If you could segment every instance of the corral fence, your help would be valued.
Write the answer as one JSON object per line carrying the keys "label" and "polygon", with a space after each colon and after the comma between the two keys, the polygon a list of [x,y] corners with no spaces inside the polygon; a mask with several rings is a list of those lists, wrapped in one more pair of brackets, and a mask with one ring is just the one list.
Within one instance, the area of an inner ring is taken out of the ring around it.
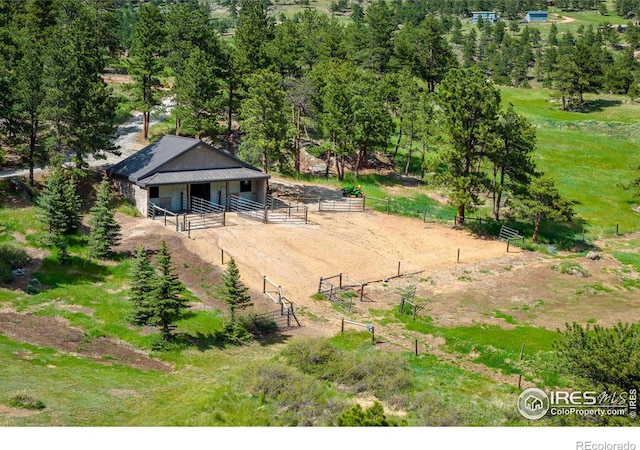
{"label": "corral fence", "polygon": [[404,314],[406,310],[410,310],[412,314],[412,319],[415,320],[417,314],[420,310],[425,309],[426,303],[417,303],[415,299],[416,291],[416,286],[410,286],[402,292],[400,292],[401,298],[399,309],[399,314]]}
{"label": "corral fence", "polygon": [[499,240],[507,242],[507,253],[509,250],[509,246],[512,241],[518,242],[519,240],[521,243],[521,248],[524,248],[524,236],[520,235],[519,231],[517,230],[503,225],[500,230],[499,236]]}
{"label": "corral fence", "polygon": [[320,197],[318,201],[318,211],[345,212],[360,212],[365,211],[366,197],[352,197],[330,198],[328,199]]}
{"label": "corral fence", "polygon": [[373,302],[374,300],[367,296],[365,290],[367,283],[361,283],[342,273],[337,275],[329,277],[321,277],[319,282],[318,293],[322,294],[333,303],[350,312],[354,310],[355,299],[359,299],[362,302]]}
{"label": "corral fence", "polygon": [[169,224],[174,225],[176,231],[178,231],[180,220],[180,214],[161,207],[153,202],[148,202],[148,217],[155,221],[156,219],[163,220],[166,227]]}
{"label": "corral fence", "polygon": [[271,300],[280,306],[279,311],[271,311],[261,315],[271,315],[271,319],[280,327],[286,326],[288,328],[292,327],[293,321],[298,326],[302,326],[295,315],[293,303],[284,297],[281,286],[277,284],[266,276],[263,276],[263,293]]}
{"label": "corral fence", "polygon": [[185,210],[190,211],[182,216],[182,230],[187,231],[187,230],[209,228],[215,226],[225,226],[226,217],[225,216],[225,207],[222,205],[216,204],[204,199],[196,197],[191,197],[189,207]]}
{"label": "corral fence", "polygon": [[229,206],[229,210],[237,212],[238,216],[266,223],[308,223],[308,207],[299,205],[291,205],[280,199],[276,199],[272,197],[267,197],[268,204],[264,204],[256,202],[234,195],[230,195],[228,200]]}

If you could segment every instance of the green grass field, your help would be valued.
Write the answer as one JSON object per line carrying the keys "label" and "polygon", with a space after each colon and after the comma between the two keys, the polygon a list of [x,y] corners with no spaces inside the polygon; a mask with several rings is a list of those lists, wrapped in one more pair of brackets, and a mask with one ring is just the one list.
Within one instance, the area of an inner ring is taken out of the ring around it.
{"label": "green grass field", "polygon": [[520,89],[502,87],[501,91],[504,104],[512,103],[518,112],[527,117],[537,129],[537,150],[535,159],[540,169],[552,175],[556,179],[561,193],[574,201],[576,211],[585,222],[586,233],[592,237],[610,236],[616,233],[616,224],[621,234],[639,230],[640,216],[630,208],[640,202],[631,192],[621,187],[640,175],[638,168],[640,164],[640,105],[631,102],[623,96],[603,95],[590,95],[585,98],[592,105],[588,112],[564,112],[551,99],[551,91],[546,89]]}

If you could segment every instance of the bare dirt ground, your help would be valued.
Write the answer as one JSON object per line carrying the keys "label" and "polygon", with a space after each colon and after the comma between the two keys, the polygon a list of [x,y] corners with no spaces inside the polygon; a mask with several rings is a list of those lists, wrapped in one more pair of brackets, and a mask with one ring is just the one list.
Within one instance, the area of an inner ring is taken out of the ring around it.
{"label": "bare dirt ground", "polygon": [[[150,358],[143,353],[128,346],[124,343],[105,338],[95,338],[87,340],[83,331],[69,326],[61,318],[43,317],[28,314],[6,313],[0,313],[0,332],[11,339],[36,345],[54,348],[65,353],[74,354],[92,359],[105,364],[121,364],[144,370],[155,370],[172,371],[171,366]],[[20,352],[16,357],[27,359],[31,358],[29,352]]]}

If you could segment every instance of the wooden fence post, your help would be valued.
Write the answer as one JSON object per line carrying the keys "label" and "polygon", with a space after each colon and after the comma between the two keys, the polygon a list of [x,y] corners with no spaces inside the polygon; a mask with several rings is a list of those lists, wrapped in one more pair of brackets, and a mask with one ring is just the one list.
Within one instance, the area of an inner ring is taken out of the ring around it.
{"label": "wooden fence post", "polygon": [[398,262],[397,276],[399,277],[401,273],[401,261]]}
{"label": "wooden fence post", "polygon": [[375,330],[374,326],[371,326],[372,343],[372,345],[375,345]]}
{"label": "wooden fence post", "polygon": [[458,247],[457,258],[457,263],[461,262],[460,261],[460,250]]}
{"label": "wooden fence post", "polygon": [[342,318],[341,328],[341,332],[344,332],[344,318]]}
{"label": "wooden fence post", "polygon": [[191,228],[191,221],[188,221],[188,238],[192,237],[190,236]]}
{"label": "wooden fence post", "polygon": [[363,284],[361,285],[360,296],[360,300],[362,303],[364,294],[364,289],[365,285]]}
{"label": "wooden fence post", "polygon": [[415,339],[415,354],[417,357],[418,353],[418,341],[419,340]]}
{"label": "wooden fence post", "polygon": [[508,254],[509,251],[510,243],[510,239],[507,239],[507,248],[506,250]]}
{"label": "wooden fence post", "polygon": [[340,273],[339,276],[339,287],[341,290],[342,286],[342,273]]}
{"label": "wooden fence post", "polygon": [[264,276],[263,277],[263,293],[266,293],[266,278],[268,277]]}

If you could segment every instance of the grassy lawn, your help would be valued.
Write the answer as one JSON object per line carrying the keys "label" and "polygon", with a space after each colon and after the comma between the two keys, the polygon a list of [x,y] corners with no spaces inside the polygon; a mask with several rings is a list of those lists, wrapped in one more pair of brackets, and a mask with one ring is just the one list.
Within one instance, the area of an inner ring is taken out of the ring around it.
{"label": "grassy lawn", "polygon": [[576,202],[575,210],[586,222],[587,234],[592,237],[615,235],[617,223],[621,234],[638,230],[638,214],[631,209],[640,199],[634,198],[632,192],[621,189],[621,185],[628,183],[640,174],[637,168],[640,164],[640,127],[636,124],[640,114],[640,105],[630,102],[623,96],[599,95],[585,98],[593,105],[589,112],[564,112],[555,104],[549,103],[550,91],[546,89],[520,89],[502,87],[503,103],[513,103],[516,110],[527,117],[537,128],[537,152],[535,159],[540,169],[554,176],[562,194]]}

